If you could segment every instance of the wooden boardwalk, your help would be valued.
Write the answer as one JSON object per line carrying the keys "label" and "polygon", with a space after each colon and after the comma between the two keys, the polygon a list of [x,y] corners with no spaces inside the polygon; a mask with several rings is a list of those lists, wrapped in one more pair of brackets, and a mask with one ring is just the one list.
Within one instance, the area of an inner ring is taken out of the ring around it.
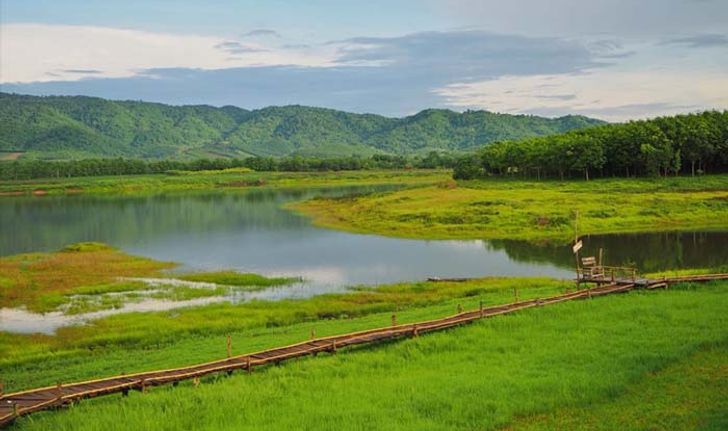
{"label": "wooden boardwalk", "polygon": [[[619,280],[614,283],[602,284],[597,287],[545,298],[528,300],[470,311],[439,319],[385,327],[352,333],[313,339],[300,343],[186,367],[124,375],[28,390],[0,396],[0,427],[7,426],[20,416],[47,409],[59,407],[87,398],[114,393],[127,393],[131,390],[145,391],[150,387],[182,381],[221,372],[231,373],[235,370],[251,371],[255,367],[322,352],[335,352],[339,348],[407,337],[412,337],[469,323],[479,319],[510,313],[521,310],[573,300],[629,291],[638,286],[633,281]],[[728,278],[728,274],[668,278],[656,280],[649,280],[640,287],[665,287],[671,283],[693,281],[707,281]]]}

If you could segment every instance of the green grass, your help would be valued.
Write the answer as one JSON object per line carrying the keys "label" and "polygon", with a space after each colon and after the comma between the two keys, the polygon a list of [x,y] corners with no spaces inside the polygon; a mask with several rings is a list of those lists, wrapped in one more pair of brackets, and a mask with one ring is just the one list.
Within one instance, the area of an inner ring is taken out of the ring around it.
{"label": "green grass", "polygon": [[301,280],[300,278],[290,277],[266,277],[261,275],[250,273],[240,273],[233,271],[220,271],[214,272],[187,274],[175,277],[175,278],[188,281],[213,283],[223,285],[232,286],[255,287],[262,288],[266,287],[290,284]]}
{"label": "green grass", "polygon": [[[179,344],[181,340],[216,337],[223,339],[228,333],[241,334],[243,339],[260,338],[270,341],[265,347],[275,347],[281,340],[268,337],[280,328],[285,331],[293,325],[305,325],[315,324],[319,335],[334,334],[390,324],[390,313],[397,310],[399,322],[423,320],[453,314],[459,304],[467,308],[477,308],[480,300],[486,305],[495,305],[514,301],[514,286],[522,299],[549,296],[563,292],[567,287],[573,287],[573,283],[545,278],[487,278],[463,283],[401,283],[372,288],[362,287],[351,293],[321,295],[306,299],[271,301],[255,301],[239,304],[222,303],[153,313],[125,313],[96,320],[90,325],[60,328],[54,336],[10,334],[0,332],[0,374],[6,375],[6,388],[23,387],[45,381],[43,377],[50,370],[49,361],[70,354],[86,369],[89,358],[120,350],[125,358],[135,350],[143,351],[146,358],[150,349],[165,349]],[[190,362],[219,358],[219,350],[209,351],[196,347],[191,349],[192,358],[179,353],[164,356],[156,366],[184,365]],[[308,329],[290,331],[290,343],[309,336]],[[155,364],[142,359],[138,365],[148,370],[155,368]],[[66,376],[70,379],[69,368],[67,363],[63,367]],[[40,369],[35,366],[39,361],[46,365]],[[365,317],[377,315],[372,321]]]}
{"label": "green grass", "polygon": [[295,209],[312,217],[315,223],[322,226],[357,232],[412,238],[463,239],[475,238],[484,239],[564,240],[573,238],[575,214],[578,210],[579,234],[595,234],[664,231],[713,230],[728,228],[728,175],[715,175],[700,178],[618,179],[604,179],[589,181],[524,181],[497,179],[444,183],[438,185],[365,196],[338,198],[320,198],[290,205]]}
{"label": "green grass", "polygon": [[694,268],[674,270],[668,270],[659,272],[651,273],[644,274],[644,277],[649,278],[670,277],[685,276],[694,275],[713,274],[728,273],[728,264],[717,267],[705,268]]}
{"label": "green grass", "polygon": [[18,181],[0,181],[0,198],[19,195],[103,194],[145,194],[199,190],[270,188],[300,188],[366,185],[386,185],[391,184],[410,185],[433,184],[448,178],[450,173],[444,170],[388,170],[321,172],[247,172],[235,170],[204,171],[191,175],[180,175],[170,174],[67,178]]}
{"label": "green grass", "polygon": [[728,372],[726,365],[728,346],[724,343],[707,347],[656,372],[648,374],[634,383],[629,385],[617,395],[591,404],[557,409],[541,415],[529,416],[517,419],[508,429],[517,430],[566,429],[571,430],[626,430],[630,429],[675,430],[699,429],[706,430],[724,430],[728,428]]}
{"label": "green grass", "polygon": [[[138,429],[415,429],[419,430],[464,429],[485,430],[526,426],[537,429],[576,428],[600,422],[604,429],[721,429],[725,423],[727,379],[725,366],[728,349],[728,282],[684,286],[657,292],[637,292],[555,305],[488,319],[469,326],[369,348],[340,351],[337,355],[321,355],[256,370],[251,376],[239,372],[228,378],[220,376],[205,379],[198,388],[186,382],[177,387],[156,388],[145,394],[133,393],[127,398],[112,396],[83,402],[64,411],[47,412],[18,420],[17,429],[91,430]],[[176,352],[190,359],[202,350],[224,351],[224,337],[202,337],[157,349],[120,351],[114,356],[104,354],[74,363],[74,354],[52,359],[44,366],[48,381],[52,370],[77,378],[83,369],[99,370],[115,361],[114,370],[131,372],[135,363],[169,362]],[[236,352],[305,338],[312,324],[272,328],[262,333],[237,333],[232,340]],[[316,323],[317,331],[328,332],[332,322],[340,330],[351,330],[360,319]],[[443,311],[436,306],[415,309],[408,319]],[[361,319],[387,320],[388,315],[374,314]]]}

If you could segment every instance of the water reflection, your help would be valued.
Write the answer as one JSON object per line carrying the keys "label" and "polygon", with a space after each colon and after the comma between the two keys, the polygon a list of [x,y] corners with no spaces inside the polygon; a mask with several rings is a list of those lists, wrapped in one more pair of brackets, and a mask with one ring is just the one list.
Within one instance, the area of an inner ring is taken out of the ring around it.
{"label": "water reflection", "polygon": [[[605,263],[614,266],[634,266],[642,272],[652,272],[680,268],[716,267],[728,263],[728,232],[669,232],[583,236],[584,249],[580,252],[582,256],[598,256],[601,248]],[[573,267],[574,257],[570,248],[561,243],[547,242],[536,243],[521,241],[496,240],[488,243],[493,250],[504,250],[511,259],[523,262],[540,263],[552,263],[564,268]]]}

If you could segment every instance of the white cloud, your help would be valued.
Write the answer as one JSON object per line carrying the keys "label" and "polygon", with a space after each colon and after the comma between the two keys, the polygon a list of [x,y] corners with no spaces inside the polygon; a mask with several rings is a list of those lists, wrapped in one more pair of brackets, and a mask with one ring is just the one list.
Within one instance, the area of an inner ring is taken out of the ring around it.
{"label": "white cloud", "polygon": [[496,79],[454,83],[434,90],[448,105],[461,108],[477,108],[509,113],[528,113],[553,116],[578,113],[616,121],[707,109],[728,109],[728,59],[718,54],[721,49],[694,49],[666,45],[649,41],[632,41],[623,45],[603,43],[593,50],[596,62],[605,61],[608,66],[563,73],[544,73],[528,75],[507,74]]}
{"label": "white cloud", "polygon": [[676,32],[692,33],[697,32],[724,32],[728,18],[728,3],[724,0],[511,0],[507,1],[497,0],[427,0],[428,4],[444,17],[448,17],[461,25],[484,29],[496,32],[537,36],[554,36],[558,37],[609,34],[625,37],[664,36],[672,35]]}
{"label": "white cloud", "polygon": [[[240,67],[285,65],[310,66],[330,66],[335,54],[335,47],[305,48],[286,48],[275,46],[265,46],[252,41],[240,42],[218,37],[158,33],[105,27],[31,24],[4,24],[0,29],[0,83],[42,82],[65,80],[77,80],[87,76],[116,78],[134,76],[148,69],[178,67],[183,68],[214,69]],[[238,44],[239,49],[234,54],[224,47],[232,43]]]}
{"label": "white cloud", "polygon": [[538,113],[546,115],[577,113],[596,115],[606,120],[619,121],[639,117],[647,117],[669,113],[728,106],[728,75],[707,71],[687,74],[674,71],[617,71],[606,69],[595,69],[583,73],[524,76],[504,76],[494,80],[449,85],[435,91],[451,106],[473,108],[482,108],[505,113]]}

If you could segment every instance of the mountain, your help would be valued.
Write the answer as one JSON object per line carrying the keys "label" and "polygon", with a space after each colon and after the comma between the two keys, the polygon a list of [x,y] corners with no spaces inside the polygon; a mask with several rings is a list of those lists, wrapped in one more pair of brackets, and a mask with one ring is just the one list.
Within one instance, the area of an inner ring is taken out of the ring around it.
{"label": "mountain", "polygon": [[483,111],[469,111],[461,113],[440,109],[429,109],[405,118],[392,118],[370,114],[357,114],[329,109],[300,106],[287,106],[250,110],[229,106],[219,108],[210,106],[176,106],[136,101],[115,101],[83,96],[52,96],[42,97],[0,93],[0,152],[23,152],[25,158],[61,159],[91,157],[169,158],[272,156],[300,155],[313,156],[369,155],[379,153],[404,155],[425,153],[433,150],[466,151],[494,141],[548,135],[601,124],[601,121],[579,116],[569,116],[553,119],[534,116],[499,114]]}

